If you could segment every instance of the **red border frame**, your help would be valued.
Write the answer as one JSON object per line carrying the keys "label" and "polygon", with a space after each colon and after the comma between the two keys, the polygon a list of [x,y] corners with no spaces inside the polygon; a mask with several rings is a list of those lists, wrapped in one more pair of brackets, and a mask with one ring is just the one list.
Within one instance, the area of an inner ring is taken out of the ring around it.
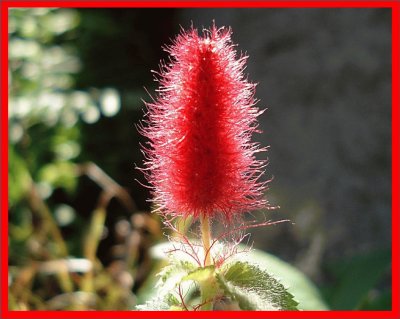
{"label": "red border frame", "polygon": [[290,312],[239,312],[225,311],[212,313],[220,317],[229,318],[251,317],[258,318],[266,317],[276,318],[400,318],[399,299],[400,234],[399,229],[400,221],[399,217],[400,209],[400,202],[399,197],[394,195],[399,193],[400,172],[399,168],[400,158],[400,65],[399,61],[400,53],[399,45],[400,37],[400,2],[396,1],[256,1],[219,1],[215,2],[199,1],[181,1],[177,2],[159,1],[138,2],[120,1],[53,1],[12,1],[2,0],[0,9],[1,23],[1,96],[0,122],[1,144],[1,179],[0,183],[1,191],[1,275],[1,318],[76,318],[126,318],[139,317],[148,318],[160,316],[172,318],[203,318],[209,316],[209,312],[165,312],[161,313],[156,311],[146,312],[118,311],[8,311],[8,304],[8,176],[6,172],[8,172],[8,8],[17,7],[128,7],[133,8],[182,7],[242,8],[246,7],[269,8],[392,8],[392,14],[392,272],[392,311],[312,311]]}

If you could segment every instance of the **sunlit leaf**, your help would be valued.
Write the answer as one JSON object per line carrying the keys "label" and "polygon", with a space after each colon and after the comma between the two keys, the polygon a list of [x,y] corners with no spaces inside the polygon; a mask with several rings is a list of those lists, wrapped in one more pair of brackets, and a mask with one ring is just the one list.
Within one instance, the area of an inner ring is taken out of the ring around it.
{"label": "sunlit leaf", "polygon": [[218,275],[217,278],[221,286],[224,290],[226,294],[230,296],[239,303],[240,308],[244,310],[297,310],[298,302],[294,298],[280,282],[258,267],[245,262],[235,262],[224,267],[225,271]]}

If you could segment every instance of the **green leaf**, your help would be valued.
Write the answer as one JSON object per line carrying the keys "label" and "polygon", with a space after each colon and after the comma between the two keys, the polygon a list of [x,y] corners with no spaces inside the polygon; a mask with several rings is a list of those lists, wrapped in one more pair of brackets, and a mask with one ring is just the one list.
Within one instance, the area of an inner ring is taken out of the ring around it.
{"label": "green leaf", "polygon": [[256,263],[258,265],[263,269],[267,269],[269,274],[278,279],[288,290],[293,295],[294,295],[299,303],[298,308],[302,310],[327,310],[329,309],[326,303],[323,299],[318,289],[311,280],[304,275],[300,270],[273,255],[267,253],[260,250],[255,249],[247,254],[240,257],[242,261],[246,261],[252,264]]}
{"label": "green leaf", "polygon": [[[263,269],[267,269],[269,274],[280,281],[296,299],[299,303],[298,308],[302,310],[327,310],[329,309],[326,303],[322,297],[318,289],[309,278],[308,278],[299,270],[293,266],[275,256],[260,250],[254,249],[247,253],[239,254],[235,259],[235,260],[249,263],[258,265]],[[172,244],[168,242],[159,244],[153,247],[151,251],[153,258],[161,264],[165,263],[167,259],[165,252],[174,248]],[[147,300],[158,293],[154,287],[156,280],[155,276],[150,276],[146,284],[146,290],[139,291],[139,296],[141,300]],[[180,254],[173,253],[177,256],[175,257],[183,260],[185,258],[185,254]],[[246,246],[240,246],[245,250]]]}
{"label": "green leaf", "polygon": [[155,287],[158,288],[158,294],[165,295],[174,289],[178,284],[182,282],[183,278],[196,269],[195,265],[189,262],[185,261],[172,261],[171,264],[164,267],[157,276],[160,278]]}
{"label": "green leaf", "polygon": [[195,269],[182,279],[182,281],[191,280],[197,281],[197,282],[201,284],[205,284],[210,283],[210,281],[214,280],[215,276],[215,266],[211,265],[213,266],[201,267]]}
{"label": "green leaf", "polygon": [[376,286],[386,273],[390,272],[391,260],[391,248],[371,252],[340,261],[331,264],[328,269],[335,279],[335,286],[331,288],[331,295],[329,299],[333,309],[347,310],[360,309],[365,301],[368,297],[368,292]]}
{"label": "green leaf", "polygon": [[228,296],[237,301],[242,310],[297,310],[298,303],[282,284],[263,270],[256,266],[245,262],[238,261],[225,266],[219,274],[216,275],[220,285]]}
{"label": "green leaf", "polygon": [[146,311],[163,310],[181,310],[180,302],[178,301],[176,297],[171,294],[168,294],[164,296],[158,296],[146,302],[145,304],[135,306],[136,310]]}
{"label": "green leaf", "polygon": [[187,261],[182,261],[176,260],[171,258],[170,264],[161,269],[161,270],[157,275],[159,279],[155,286],[155,291],[157,291],[157,295],[148,301],[143,305],[136,306],[136,310],[182,310],[182,306],[180,301],[176,297],[173,293],[176,287],[183,281],[186,276],[195,270],[197,266]]}

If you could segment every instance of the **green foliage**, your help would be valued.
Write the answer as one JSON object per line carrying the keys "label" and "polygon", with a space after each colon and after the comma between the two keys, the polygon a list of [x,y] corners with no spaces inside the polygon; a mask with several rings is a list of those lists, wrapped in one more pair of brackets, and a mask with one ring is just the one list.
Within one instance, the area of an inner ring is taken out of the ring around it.
{"label": "green foliage", "polygon": [[[82,65],[76,49],[76,39],[81,16],[78,10],[49,8],[11,8],[9,12],[9,69],[10,79],[8,115],[9,143],[8,150],[9,208],[9,276],[10,284],[9,297],[11,310],[45,309],[49,310],[128,309],[135,301],[130,287],[113,278],[114,274],[97,260],[98,246],[105,230],[105,215],[86,221],[79,207],[72,204],[77,195],[75,191],[81,181],[80,176],[85,174],[84,165],[79,163],[83,152],[81,127],[97,122],[101,116],[112,117],[119,112],[121,104],[118,90],[111,88],[97,89],[75,88],[76,75],[80,72]],[[89,232],[89,239],[82,236],[86,227],[97,230]],[[88,206],[96,206],[97,198],[87,199]],[[63,232],[72,225],[76,228],[71,231]],[[70,258],[75,254],[82,258]],[[94,217],[99,215],[94,210]],[[88,161],[97,160],[91,157]]]}
{"label": "green foliage", "polygon": [[[301,272],[296,268],[273,255],[264,252],[253,248],[250,252],[240,254],[235,258],[230,261],[227,265],[233,266],[237,263],[241,262],[249,265],[250,268],[253,267],[267,276],[271,277],[272,281],[285,288],[288,297],[290,295],[295,296],[295,300],[298,304],[297,308],[301,310],[328,310],[328,307],[315,285]],[[150,275],[149,279],[138,293],[138,299],[143,302],[151,299],[159,293],[159,290],[153,287],[162,287],[162,282],[155,283],[154,275]],[[164,252],[173,249],[173,244],[169,243],[163,243],[153,247],[152,252],[155,259],[159,261],[158,269],[163,268],[166,262],[173,263],[173,260],[167,257]],[[177,250],[174,254],[176,259],[187,260],[189,259],[181,252]],[[198,267],[189,260],[188,262],[191,268]],[[229,269],[222,267],[218,273],[225,272]],[[179,282],[179,278],[184,278],[182,273],[175,283]],[[231,295],[227,294],[232,303],[233,301]],[[167,289],[173,288],[173,285]],[[183,273],[189,272],[185,270]],[[222,279],[217,276],[217,279]],[[220,283],[220,288],[223,289]]]}
{"label": "green foliage", "polygon": [[294,300],[293,296],[279,281],[255,264],[238,261],[228,263],[219,268],[214,266],[198,267],[195,263],[188,261],[176,261],[179,256],[179,251],[177,256],[169,256],[170,263],[162,269],[158,275],[159,279],[153,290],[153,297],[143,305],[136,307],[140,310],[174,309],[185,310],[197,309],[212,310],[217,302],[223,300],[224,304],[233,304],[238,303],[239,309],[246,310],[297,310],[298,302]]}
{"label": "green foliage", "polygon": [[169,294],[165,296],[156,297],[147,301],[146,302],[145,304],[136,306],[135,308],[136,310],[145,311],[169,310],[182,310],[180,303],[173,294]]}
{"label": "green foliage", "polygon": [[[119,93],[116,89],[111,88],[83,90],[74,89],[75,76],[81,69],[81,62],[74,45],[80,20],[80,16],[77,10],[71,9],[32,8],[26,9],[14,8],[9,10],[9,60],[10,82],[9,115],[9,132],[10,146],[15,154],[23,158],[26,168],[35,180],[44,163],[75,161],[81,153],[80,137],[80,127],[85,123],[91,124],[97,122],[102,114],[106,117],[114,116],[119,112],[121,104]],[[74,183],[69,178],[54,178],[47,186],[64,187],[70,190],[74,189]]]}
{"label": "green foliage", "polygon": [[65,162],[57,161],[59,162],[54,162],[43,166],[39,171],[39,180],[49,184],[53,188],[64,188],[69,191],[73,191],[76,187],[77,182],[76,173],[76,165],[70,162],[64,161]]}
{"label": "green foliage", "polygon": [[302,310],[328,310],[329,308],[327,304],[322,297],[318,289],[312,281],[303,274],[300,270],[286,262],[271,254],[255,249],[251,251],[243,259],[252,263],[256,263],[263,269],[267,269],[269,274],[271,274],[281,282],[296,299],[299,303],[298,308]]}
{"label": "green foliage", "polygon": [[25,163],[22,158],[21,159],[11,146],[8,149],[9,163],[8,167],[9,181],[9,188],[8,192],[9,196],[9,202],[10,206],[12,206],[22,199],[28,191],[30,183],[30,176]]}
{"label": "green foliage", "polygon": [[174,290],[188,274],[196,269],[196,267],[194,264],[187,261],[183,261],[172,259],[171,264],[163,268],[158,275],[161,278],[157,284],[157,288],[159,288],[158,292],[160,296],[167,295],[170,291]]}
{"label": "green foliage", "polygon": [[380,309],[382,310],[391,308],[391,291],[385,291],[381,293],[373,290],[385,277],[385,275],[390,273],[391,267],[391,249],[382,249],[339,261],[328,266],[328,270],[334,279],[334,283],[330,287],[326,287],[325,292],[326,298],[330,304],[334,309],[358,309],[362,310],[373,309]]}
{"label": "green foliage", "polygon": [[297,310],[298,302],[295,301],[293,295],[289,293],[286,289],[280,282],[258,267],[245,262],[236,262],[223,267],[223,272],[217,276],[218,281],[223,288],[225,293],[238,302],[239,306],[242,310]]}
{"label": "green foliage", "polygon": [[185,279],[188,275],[197,269],[195,264],[187,261],[184,261],[171,258],[169,264],[163,268],[156,276],[160,278],[156,284],[156,292],[153,291],[155,297],[150,298],[144,303],[146,304],[136,306],[136,309],[141,310],[173,310],[182,309],[182,303],[178,299],[179,297],[176,293],[176,289]]}

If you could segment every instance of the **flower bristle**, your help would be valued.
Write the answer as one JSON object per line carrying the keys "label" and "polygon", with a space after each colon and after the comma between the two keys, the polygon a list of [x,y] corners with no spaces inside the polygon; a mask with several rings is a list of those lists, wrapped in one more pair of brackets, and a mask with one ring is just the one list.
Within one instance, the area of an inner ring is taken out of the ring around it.
{"label": "flower bristle", "polygon": [[173,216],[192,216],[196,218],[202,215],[212,218],[219,216],[229,221],[237,214],[265,207],[267,201],[262,197],[267,183],[260,181],[266,161],[256,159],[255,154],[266,149],[251,141],[252,134],[257,130],[257,116],[262,113],[255,105],[255,84],[250,83],[243,74],[247,56],[238,56],[231,41],[231,30],[224,28],[217,29],[215,25],[201,35],[193,28],[180,34],[166,50],[171,56],[170,64],[162,65],[157,79],[160,83],[156,99],[151,103],[146,103],[147,109],[146,117],[140,131],[149,140],[147,146],[142,148],[146,157],[144,171],[153,191],[153,200],[161,212]]}

